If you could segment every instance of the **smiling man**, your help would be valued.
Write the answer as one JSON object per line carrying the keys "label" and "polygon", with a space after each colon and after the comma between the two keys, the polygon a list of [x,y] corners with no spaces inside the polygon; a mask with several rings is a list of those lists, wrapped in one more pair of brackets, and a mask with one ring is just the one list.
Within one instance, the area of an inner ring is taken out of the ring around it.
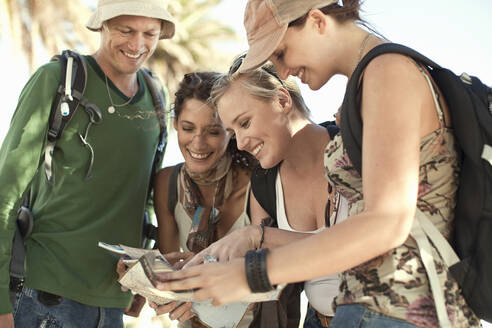
{"label": "smiling man", "polygon": [[[91,56],[82,56],[87,72],[87,84],[84,95],[87,102],[82,102],[53,148],[49,150],[48,129],[52,104],[62,80],[62,67],[59,62],[50,62],[37,70],[23,89],[7,135],[0,151],[0,288],[0,327],[23,327],[123,327],[122,316],[133,300],[130,292],[122,292],[116,280],[116,260],[97,247],[98,241],[136,246],[141,246],[142,220],[154,158],[159,141],[160,127],[150,90],[140,69],[145,61],[152,55],[160,39],[172,38],[175,27],[164,0],[99,0],[96,10],[86,26],[90,29],[99,32],[101,37],[100,48]],[[9,278],[9,267],[12,242],[18,209],[28,189],[30,190],[29,205],[33,218],[33,231],[24,241],[26,248],[25,279]],[[15,297],[12,303],[9,297],[9,290]],[[53,158],[45,162],[45,153]]]}

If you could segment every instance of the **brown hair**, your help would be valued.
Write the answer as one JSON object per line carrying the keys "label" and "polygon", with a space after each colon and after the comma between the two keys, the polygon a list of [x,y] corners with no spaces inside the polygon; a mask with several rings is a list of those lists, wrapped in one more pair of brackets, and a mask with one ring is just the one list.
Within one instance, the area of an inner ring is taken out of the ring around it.
{"label": "brown hair", "polygon": [[193,72],[185,74],[175,94],[175,99],[173,109],[175,119],[178,119],[186,100],[191,99],[196,99],[207,103],[211,90],[215,81],[220,75],[220,73],[214,72]]}
{"label": "brown hair", "polygon": [[[175,100],[173,108],[174,115],[174,119],[177,120],[182,111],[185,101],[189,99],[196,99],[208,104],[210,103],[209,98],[214,84],[221,74],[216,72],[194,72],[185,74],[183,79],[180,83],[178,89],[175,94]],[[232,164],[241,166],[245,168],[252,169],[257,164],[257,160],[249,153],[238,149],[236,139],[231,138],[228,144],[226,152],[230,154],[232,158]]]}
{"label": "brown hair", "polygon": [[[362,0],[344,0],[342,5],[335,3],[329,5],[318,9],[325,14],[334,17],[339,23],[343,23],[350,20],[355,21],[359,23],[370,31],[384,38],[384,36],[373,28],[368,22],[363,19],[360,15]],[[308,16],[308,12],[302,16],[292,21],[287,25],[290,27],[302,27],[305,23]]]}

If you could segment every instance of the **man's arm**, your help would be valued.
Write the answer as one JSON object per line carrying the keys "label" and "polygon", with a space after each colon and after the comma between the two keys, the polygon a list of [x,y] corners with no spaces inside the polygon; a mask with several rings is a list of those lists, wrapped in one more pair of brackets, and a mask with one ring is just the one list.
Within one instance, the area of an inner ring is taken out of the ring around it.
{"label": "man's arm", "polygon": [[60,82],[60,69],[59,64],[51,63],[40,68],[30,79],[21,93],[16,110],[12,118],[10,127],[0,150],[0,201],[0,314],[12,312],[12,307],[9,297],[9,272],[12,240],[16,225],[15,221],[19,205],[26,190],[35,175],[45,148],[46,135],[51,105],[57,88]]}

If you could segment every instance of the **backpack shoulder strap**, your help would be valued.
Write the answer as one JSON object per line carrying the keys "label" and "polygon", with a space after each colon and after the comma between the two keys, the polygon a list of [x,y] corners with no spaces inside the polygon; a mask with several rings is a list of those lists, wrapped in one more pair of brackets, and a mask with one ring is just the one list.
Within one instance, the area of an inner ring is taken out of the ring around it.
{"label": "backpack shoulder strap", "polygon": [[355,69],[348,83],[342,106],[342,110],[340,120],[341,130],[344,146],[347,150],[350,160],[359,173],[361,173],[362,163],[361,152],[362,154],[362,122],[360,110],[360,100],[362,84],[359,81],[366,66],[377,56],[387,53],[396,53],[408,56],[412,58],[416,61],[432,69],[437,69],[441,68],[438,64],[414,50],[408,47],[394,43],[384,43],[373,48],[363,57]]}
{"label": "backpack shoulder strap", "polygon": [[452,326],[449,320],[445,305],[444,294],[437,272],[436,265],[432,256],[432,247],[429,241],[429,238],[436,248],[448,267],[458,263],[459,259],[453,249],[439,231],[425,214],[417,208],[416,212],[416,216],[413,222],[411,234],[417,244],[421,257],[422,262],[426,271],[434,301],[440,326],[444,328],[451,328]]}
{"label": "backpack shoulder strap", "polygon": [[[340,128],[336,125],[336,121],[328,121],[318,124],[326,128],[329,134],[331,139],[332,139],[336,136],[335,135],[339,133]],[[334,203],[332,197],[329,197],[325,207],[325,224],[326,228],[331,226],[330,219],[330,215],[335,204]],[[328,191],[329,195],[333,193],[333,188],[331,184],[328,184]]]}
{"label": "backpack shoulder strap", "polygon": [[276,221],[277,220],[276,213],[276,192],[275,183],[279,166],[278,165],[270,169],[263,169],[259,164],[253,171],[251,177],[251,189],[255,197],[258,202],[267,213]]}
{"label": "backpack shoulder strap", "polygon": [[142,72],[150,92],[153,99],[154,106],[156,113],[160,126],[160,133],[158,149],[159,157],[158,159],[160,163],[162,153],[163,155],[167,142],[166,112],[168,96],[167,98],[166,92],[161,83],[158,77],[151,71],[147,69],[142,69]]}
{"label": "backpack shoulder strap", "polygon": [[81,101],[86,87],[87,75],[86,63],[80,55],[75,52],[69,50],[65,50],[60,54],[52,57],[51,61],[59,61],[61,66],[61,81],[56,93],[51,109],[48,129],[47,144],[45,152],[45,172],[48,180],[52,185],[53,181],[52,163],[54,150],[56,142],[61,136],[65,127],[71,120]]}
{"label": "backpack shoulder strap", "polygon": [[322,123],[321,123],[318,125],[325,127],[327,130],[329,134],[332,140],[339,131],[339,127],[337,126],[335,121],[327,121]]}
{"label": "backpack shoulder strap", "polygon": [[177,181],[179,172],[184,163],[180,163],[176,165],[175,165],[173,169],[169,179],[168,190],[168,208],[171,213],[174,213],[174,209],[176,205],[177,201]]}
{"label": "backpack shoulder strap", "polygon": [[160,168],[167,143],[167,133],[166,118],[167,98],[166,92],[157,76],[151,71],[145,68],[141,70],[153,100],[155,112],[159,122],[160,127],[160,131],[158,144],[154,158],[151,174],[151,179],[149,184],[148,199],[152,199],[151,195],[153,188],[153,183],[155,172]]}

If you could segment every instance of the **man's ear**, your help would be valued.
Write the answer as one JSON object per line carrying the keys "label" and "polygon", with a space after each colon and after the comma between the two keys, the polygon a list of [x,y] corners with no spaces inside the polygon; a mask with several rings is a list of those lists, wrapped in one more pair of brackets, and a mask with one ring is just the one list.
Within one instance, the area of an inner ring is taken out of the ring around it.
{"label": "man's ear", "polygon": [[279,88],[278,91],[278,96],[279,102],[283,112],[286,114],[287,114],[291,111],[293,103],[292,104],[292,99],[289,93],[286,89],[282,88]]}

